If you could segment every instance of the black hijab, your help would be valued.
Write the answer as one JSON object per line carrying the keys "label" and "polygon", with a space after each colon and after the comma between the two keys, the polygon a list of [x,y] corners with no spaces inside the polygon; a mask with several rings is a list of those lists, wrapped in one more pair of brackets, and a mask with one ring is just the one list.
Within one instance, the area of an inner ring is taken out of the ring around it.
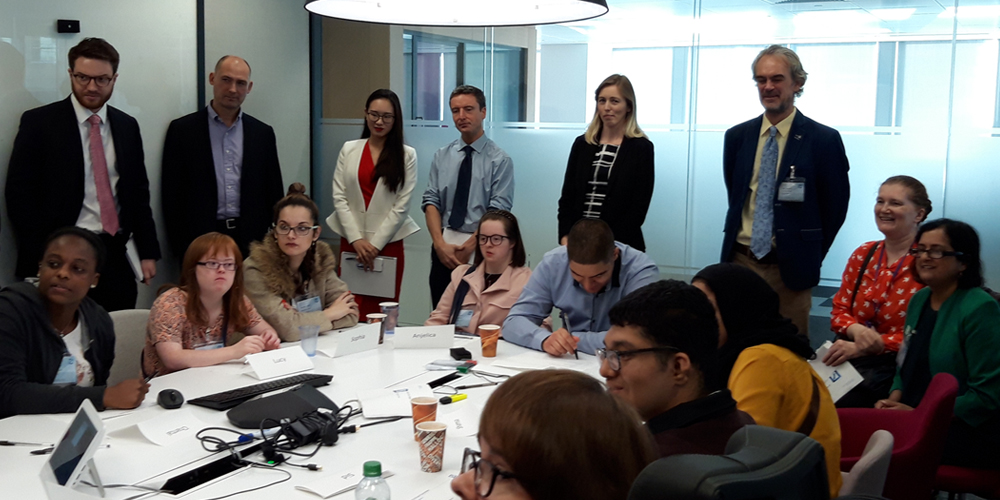
{"label": "black hijab", "polygon": [[788,319],[779,314],[779,295],[755,272],[745,267],[730,263],[721,263],[704,268],[692,279],[704,281],[715,295],[720,314],[727,333],[726,343],[719,349],[719,387],[726,387],[732,369],[739,355],[747,348],[762,344],[773,344],[787,349],[805,359],[813,359],[814,352],[805,337],[798,334],[797,327]]}

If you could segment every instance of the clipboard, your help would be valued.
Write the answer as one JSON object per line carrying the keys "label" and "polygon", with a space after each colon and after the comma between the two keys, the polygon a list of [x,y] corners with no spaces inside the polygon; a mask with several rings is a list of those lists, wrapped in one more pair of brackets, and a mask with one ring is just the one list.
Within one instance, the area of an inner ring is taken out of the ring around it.
{"label": "clipboard", "polygon": [[355,294],[377,297],[390,298],[395,297],[397,259],[393,257],[376,257],[373,263],[373,270],[365,271],[357,258],[357,254],[352,252],[341,252],[341,279],[348,284],[351,292]]}

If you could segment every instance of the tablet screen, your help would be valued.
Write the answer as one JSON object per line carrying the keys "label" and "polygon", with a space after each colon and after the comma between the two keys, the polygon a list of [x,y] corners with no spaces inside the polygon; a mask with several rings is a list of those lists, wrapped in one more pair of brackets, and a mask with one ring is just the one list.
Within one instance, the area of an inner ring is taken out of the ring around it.
{"label": "tablet screen", "polygon": [[80,411],[76,415],[72,423],[65,434],[57,445],[49,461],[50,466],[59,484],[66,486],[98,431],[86,412]]}

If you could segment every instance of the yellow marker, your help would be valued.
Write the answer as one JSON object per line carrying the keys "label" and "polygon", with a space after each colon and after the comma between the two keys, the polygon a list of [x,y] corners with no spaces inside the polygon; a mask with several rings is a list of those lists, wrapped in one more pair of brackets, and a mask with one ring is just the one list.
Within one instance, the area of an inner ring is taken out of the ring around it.
{"label": "yellow marker", "polygon": [[448,404],[466,399],[468,394],[455,394],[455,395],[443,397],[439,400],[441,404]]}

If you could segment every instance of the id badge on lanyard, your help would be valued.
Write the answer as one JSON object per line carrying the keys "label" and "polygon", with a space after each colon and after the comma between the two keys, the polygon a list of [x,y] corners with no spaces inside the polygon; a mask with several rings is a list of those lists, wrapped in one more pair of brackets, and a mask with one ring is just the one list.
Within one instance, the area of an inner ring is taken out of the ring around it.
{"label": "id badge on lanyard", "polygon": [[795,166],[790,166],[790,175],[779,185],[778,192],[778,200],[785,202],[804,202],[806,182],[804,178],[795,176]]}
{"label": "id badge on lanyard", "polygon": [[77,382],[77,362],[74,356],[68,352],[64,352],[57,374],[53,383],[55,385],[75,385]]}
{"label": "id badge on lanyard", "polygon": [[460,310],[456,322],[456,326],[463,328],[468,328],[471,322],[474,312],[473,310]]}
{"label": "id badge on lanyard", "polygon": [[319,297],[315,295],[305,295],[294,298],[293,305],[298,312],[317,312],[322,311],[322,303]]}

